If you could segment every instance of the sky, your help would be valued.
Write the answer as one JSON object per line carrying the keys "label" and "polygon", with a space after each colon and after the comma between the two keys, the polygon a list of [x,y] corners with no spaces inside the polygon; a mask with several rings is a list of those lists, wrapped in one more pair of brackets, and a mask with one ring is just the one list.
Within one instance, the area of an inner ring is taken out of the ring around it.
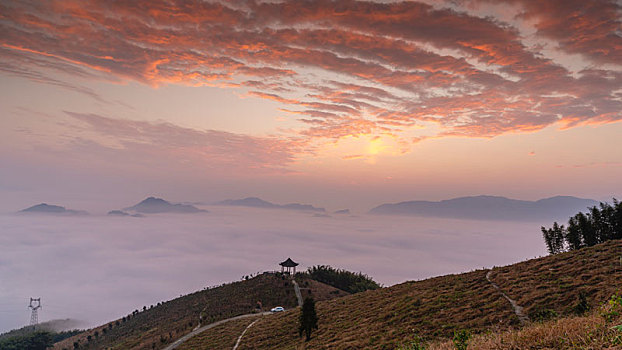
{"label": "sky", "polygon": [[418,199],[436,200],[483,193],[531,200],[557,195],[571,195],[606,200],[621,193],[622,161],[622,2],[611,0],[539,0],[363,1],[100,1],[22,1],[0,3],[0,188],[5,212],[42,201],[97,209],[155,195],[178,201],[208,201],[254,196],[277,202],[310,202],[333,209],[350,208],[365,210],[381,203]]}

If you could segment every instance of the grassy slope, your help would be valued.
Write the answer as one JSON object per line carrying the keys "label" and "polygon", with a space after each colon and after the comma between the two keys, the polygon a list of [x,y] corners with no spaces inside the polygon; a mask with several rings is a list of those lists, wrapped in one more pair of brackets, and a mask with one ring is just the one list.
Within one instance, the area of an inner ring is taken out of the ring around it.
{"label": "grassy slope", "polygon": [[255,318],[244,319],[231,321],[208,330],[188,340],[178,347],[179,350],[214,349],[231,349],[236,344],[237,339],[247,326],[256,320]]}
{"label": "grassy slope", "polygon": [[[235,282],[218,287],[193,293],[167,302],[136,314],[124,322],[119,320],[95,328],[56,344],[54,349],[73,349],[73,343],[78,340],[83,349],[95,349],[108,348],[121,350],[162,348],[174,340],[189,332],[198,324],[199,316],[202,311],[205,324],[254,311],[258,301],[262,302],[264,311],[278,305],[291,308],[297,305],[293,284],[282,276],[271,274],[263,274],[245,281]],[[308,283],[311,292],[319,301],[348,294],[332,287],[312,281]],[[86,341],[89,334],[93,337],[91,342]],[[96,330],[100,334],[97,340],[94,335]],[[103,328],[108,329],[104,335]]]}
{"label": "grassy slope", "polygon": [[[468,329],[474,333],[497,332],[517,328],[518,322],[509,305],[490,285],[485,279],[486,270],[445,276],[415,282],[408,282],[379,290],[366,292],[318,303],[316,307],[320,321],[312,340],[306,344],[305,349],[392,349],[412,339],[415,333],[428,340],[439,340],[450,337],[455,329]],[[529,312],[536,307],[553,310],[562,315],[570,313],[580,290],[588,295],[588,302],[594,306],[606,300],[618,289],[622,288],[620,259],[622,255],[622,241],[613,241],[601,245],[558,255],[546,257],[495,269],[493,280]],[[278,317],[264,318],[252,327],[244,337],[240,349],[291,349],[299,347],[303,343],[297,336],[297,323],[298,311],[293,310]]]}
{"label": "grassy slope", "polygon": [[590,306],[594,307],[604,300],[610,297],[616,288],[622,288],[622,268],[620,259],[622,258],[622,241],[618,240],[590,248],[531,260],[509,266],[494,269],[491,279],[496,283],[512,298],[525,307],[525,312],[533,319],[538,310],[550,309],[559,315],[568,315],[573,313],[572,307],[579,301],[579,293],[584,293]]}
{"label": "grassy slope", "polygon": [[[477,335],[469,341],[469,349],[488,350],[542,349],[622,349],[622,331],[613,330],[613,326],[622,325],[622,313],[608,320],[601,315],[607,312],[607,306],[595,310],[584,316],[569,316],[547,321],[534,323],[521,329]],[[429,344],[426,350],[454,350],[455,346],[451,340]]]}

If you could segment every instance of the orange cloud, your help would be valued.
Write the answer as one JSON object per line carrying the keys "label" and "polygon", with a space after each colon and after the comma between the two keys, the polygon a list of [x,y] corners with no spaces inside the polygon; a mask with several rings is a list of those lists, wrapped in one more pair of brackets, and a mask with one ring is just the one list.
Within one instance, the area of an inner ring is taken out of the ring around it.
{"label": "orange cloud", "polygon": [[[113,80],[132,80],[155,86],[166,84],[208,85],[245,89],[249,96],[276,101],[301,121],[300,137],[333,139],[351,135],[390,133],[398,135],[413,125],[433,122],[442,130],[422,138],[450,136],[489,137],[511,132],[533,132],[555,123],[568,127],[589,123],[607,123],[622,120],[622,99],[619,92],[622,85],[619,5],[614,1],[585,2],[576,0],[567,1],[507,0],[495,3],[517,5],[524,11],[515,15],[535,20],[536,35],[552,40],[565,52],[583,54],[593,67],[574,74],[528,45],[518,29],[497,19],[461,11],[459,7],[490,0],[468,0],[452,2],[452,7],[434,6],[417,2],[332,1],[322,0],[307,2],[288,0],[266,2],[255,0],[234,3],[213,1],[151,1],[115,2],[93,0],[79,1],[3,2],[0,6],[0,55],[5,63],[0,65],[0,71],[47,83],[55,81],[41,78],[49,70]],[[68,84],[56,83],[70,89]]]}

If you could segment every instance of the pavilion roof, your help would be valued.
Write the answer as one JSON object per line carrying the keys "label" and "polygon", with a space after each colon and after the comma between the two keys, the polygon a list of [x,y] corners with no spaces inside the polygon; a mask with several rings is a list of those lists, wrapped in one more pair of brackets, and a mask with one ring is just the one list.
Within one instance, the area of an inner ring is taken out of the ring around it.
{"label": "pavilion roof", "polygon": [[292,258],[286,258],[288,259],[278,264],[284,267],[294,267],[300,265],[297,263],[290,259]]}

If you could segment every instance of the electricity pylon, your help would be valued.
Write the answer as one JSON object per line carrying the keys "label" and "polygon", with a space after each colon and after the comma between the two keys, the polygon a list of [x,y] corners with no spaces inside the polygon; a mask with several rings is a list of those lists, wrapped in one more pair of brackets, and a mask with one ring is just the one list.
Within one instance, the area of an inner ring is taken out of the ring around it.
{"label": "electricity pylon", "polygon": [[30,302],[29,306],[32,310],[31,314],[31,318],[30,325],[34,325],[38,324],[38,309],[42,307],[41,302],[41,298],[30,298]]}

